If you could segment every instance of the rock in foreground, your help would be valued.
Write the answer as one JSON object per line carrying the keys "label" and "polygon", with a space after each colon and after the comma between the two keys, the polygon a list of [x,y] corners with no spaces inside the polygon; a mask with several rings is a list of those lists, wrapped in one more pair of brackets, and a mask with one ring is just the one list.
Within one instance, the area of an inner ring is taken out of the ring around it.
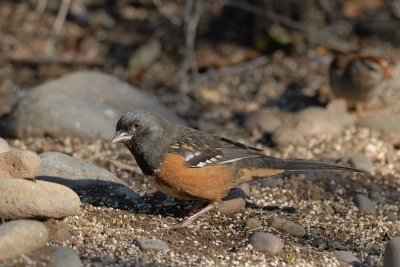
{"label": "rock in foreground", "polygon": [[29,151],[22,151],[17,150],[1,153],[0,154],[0,178],[34,178],[37,174],[41,165],[41,161],[39,157],[36,153]]}
{"label": "rock in foreground", "polygon": [[14,220],[0,225],[0,261],[18,256],[24,253],[30,252],[43,246],[47,243],[48,237],[48,232],[46,226],[42,223],[37,221],[29,220]]}
{"label": "rock in foreground", "polygon": [[76,193],[70,189],[64,186],[58,184],[41,181],[34,182],[21,179],[0,179],[0,218],[10,219],[25,218],[61,218],[78,214],[80,206],[80,200]]}

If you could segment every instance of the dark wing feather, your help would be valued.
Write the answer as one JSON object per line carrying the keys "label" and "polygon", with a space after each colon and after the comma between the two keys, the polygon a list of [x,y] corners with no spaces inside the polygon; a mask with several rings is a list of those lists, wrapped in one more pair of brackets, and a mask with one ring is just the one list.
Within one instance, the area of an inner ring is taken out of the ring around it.
{"label": "dark wing feather", "polygon": [[186,127],[182,127],[177,139],[169,145],[169,152],[175,153],[180,155],[183,157],[190,167],[201,167],[232,163],[242,159],[249,158],[263,157],[264,156],[259,149],[245,145],[239,142],[227,138],[214,136]]}

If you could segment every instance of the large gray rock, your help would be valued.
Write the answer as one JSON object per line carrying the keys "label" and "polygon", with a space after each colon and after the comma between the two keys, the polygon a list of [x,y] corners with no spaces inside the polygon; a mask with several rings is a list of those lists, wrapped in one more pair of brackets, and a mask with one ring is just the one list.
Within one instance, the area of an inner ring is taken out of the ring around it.
{"label": "large gray rock", "polygon": [[43,247],[47,243],[48,237],[48,232],[46,226],[42,223],[37,221],[29,220],[14,220],[0,225],[0,261],[7,259],[9,259],[34,250]]}
{"label": "large gray rock", "polygon": [[75,192],[68,188],[58,184],[41,181],[34,182],[22,179],[0,179],[0,218],[10,219],[25,218],[61,218],[78,214],[81,202],[79,198]]}
{"label": "large gray rock", "polygon": [[150,96],[135,88],[109,75],[96,72],[79,71],[64,76],[54,81],[47,82],[29,91],[27,95],[16,104],[13,108],[6,125],[6,131],[9,135],[19,138],[31,136],[43,136],[48,135],[58,137],[75,136],[83,139],[99,137],[109,141],[113,135],[116,123],[122,114],[137,109],[143,109],[160,112],[169,119],[178,123],[183,123],[177,116]]}
{"label": "large gray rock", "polygon": [[61,184],[69,187],[74,190],[76,190],[99,185],[105,185],[109,186],[109,193],[132,200],[139,198],[139,195],[132,190],[113,174],[105,169],[78,159],[74,158],[62,153],[56,152],[47,152],[39,155],[42,161],[42,163],[37,179]]}
{"label": "large gray rock", "polygon": [[345,101],[339,100],[333,100],[326,108],[316,107],[310,107],[303,110],[297,114],[292,118],[292,124],[288,124],[281,127],[276,130],[273,135],[272,138],[275,143],[282,146],[298,142],[299,140],[313,136],[325,135],[334,136],[339,134],[347,127],[353,125],[355,121],[355,117],[347,112]]}

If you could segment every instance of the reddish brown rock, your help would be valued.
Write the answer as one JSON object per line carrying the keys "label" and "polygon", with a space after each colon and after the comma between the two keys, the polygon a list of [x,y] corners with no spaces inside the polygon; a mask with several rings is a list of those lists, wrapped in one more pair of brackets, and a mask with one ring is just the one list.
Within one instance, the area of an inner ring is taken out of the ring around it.
{"label": "reddish brown rock", "polygon": [[16,151],[11,151],[0,153],[0,178],[34,178],[38,173],[41,163],[41,158],[35,153],[30,151],[14,150]]}

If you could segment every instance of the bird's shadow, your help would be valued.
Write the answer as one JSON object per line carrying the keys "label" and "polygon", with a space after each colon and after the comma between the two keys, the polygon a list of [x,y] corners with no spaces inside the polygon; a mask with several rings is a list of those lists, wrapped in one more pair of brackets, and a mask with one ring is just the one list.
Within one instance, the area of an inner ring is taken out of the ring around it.
{"label": "bird's shadow", "polygon": [[141,196],[128,186],[124,184],[115,182],[92,179],[87,179],[73,180],[55,176],[38,176],[36,180],[41,181],[45,181],[63,185],[74,191],[79,197],[83,205],[90,205],[98,207],[112,208],[126,211],[137,214],[147,214],[178,217],[184,217],[187,213],[188,209],[193,205],[194,201],[182,201],[169,198],[159,192],[149,196]]}

